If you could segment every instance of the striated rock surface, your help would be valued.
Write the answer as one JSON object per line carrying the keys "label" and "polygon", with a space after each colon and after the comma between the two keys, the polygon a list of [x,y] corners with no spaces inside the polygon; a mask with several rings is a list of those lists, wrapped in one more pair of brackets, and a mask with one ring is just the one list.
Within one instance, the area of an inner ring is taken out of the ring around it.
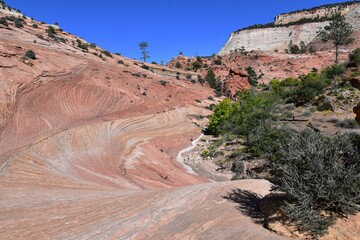
{"label": "striated rock surface", "polygon": [[[57,30],[55,38],[46,34],[47,25],[26,18],[24,28],[16,28],[11,21],[9,27],[0,27],[0,239],[233,239],[239,236],[245,239],[285,239],[265,229],[237,210],[237,204],[224,198],[232,189],[241,188],[252,190],[260,194],[267,194],[270,184],[265,181],[252,181],[225,183],[211,183],[207,179],[185,170],[177,154],[201,134],[201,129],[194,124],[200,117],[211,113],[204,107],[216,102],[206,99],[213,94],[213,90],[200,84],[174,78],[172,69],[153,65],[152,69],[163,68],[162,75],[143,69],[140,63],[117,55],[107,56],[101,48],[92,45],[87,51],[78,47],[76,40],[87,42],[68,33]],[[31,49],[36,53],[36,59],[25,59],[25,52]],[[6,14],[19,14],[12,12],[0,12],[0,18]],[[38,24],[39,28],[31,28],[34,23]]]}
{"label": "striated rock surface", "polygon": [[279,15],[275,20],[274,27],[245,30],[241,30],[231,33],[231,34],[224,47],[217,53],[222,56],[229,54],[244,47],[246,51],[283,51],[288,48],[290,41],[298,45],[299,45],[302,40],[306,45],[314,41],[317,42],[317,35],[318,31],[328,25],[329,21],[307,23],[285,26],[280,25],[298,21],[304,18],[313,18],[330,15],[336,12],[340,12],[346,16],[348,22],[351,23],[355,31],[360,31],[359,17],[360,7],[360,3],[353,3],[355,4],[342,7],[341,5],[329,8],[324,8],[312,11],[306,11],[306,10],[288,14]]}

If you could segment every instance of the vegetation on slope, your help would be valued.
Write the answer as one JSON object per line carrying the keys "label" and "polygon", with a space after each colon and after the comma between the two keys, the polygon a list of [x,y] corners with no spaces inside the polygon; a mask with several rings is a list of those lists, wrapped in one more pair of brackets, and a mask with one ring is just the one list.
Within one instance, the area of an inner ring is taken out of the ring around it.
{"label": "vegetation on slope", "polygon": [[[315,71],[297,79],[291,78],[280,81],[275,79],[267,86],[261,88],[243,91],[237,94],[237,101],[226,99],[214,108],[214,112],[210,117],[207,132],[220,137],[219,141],[214,143],[208,150],[202,153],[206,156],[215,156],[217,148],[225,141],[232,141],[240,138],[245,139],[246,147],[228,156],[226,161],[233,161],[235,172],[239,176],[244,170],[243,164],[239,160],[238,156],[245,153],[251,161],[258,158],[266,159],[265,171],[269,171],[267,177],[275,186],[273,190],[285,193],[285,198],[281,207],[285,215],[284,221],[296,226],[299,231],[307,233],[315,237],[323,235],[334,222],[337,217],[357,213],[360,209],[360,135],[355,132],[340,133],[330,136],[324,134],[310,123],[308,129],[303,130],[293,129],[285,126],[282,121],[296,121],[295,117],[288,109],[305,106],[322,111],[332,111],[334,107],[330,97],[337,98],[336,94],[355,91],[351,86],[348,79],[343,74],[346,70],[345,64],[329,66],[320,72]],[[341,121],[334,121],[338,127],[347,128],[359,128],[354,120],[345,119]],[[350,60],[356,62],[360,50],[354,50],[351,55]]]}

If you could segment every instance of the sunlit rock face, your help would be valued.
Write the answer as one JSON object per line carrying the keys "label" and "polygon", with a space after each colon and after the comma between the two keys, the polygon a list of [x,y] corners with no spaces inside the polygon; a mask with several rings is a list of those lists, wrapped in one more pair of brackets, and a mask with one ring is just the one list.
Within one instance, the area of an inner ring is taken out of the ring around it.
{"label": "sunlit rock face", "polygon": [[275,27],[244,30],[233,32],[230,36],[224,47],[220,50],[218,54],[223,56],[239,50],[243,47],[248,51],[283,51],[288,48],[288,46],[291,41],[295,44],[299,45],[302,40],[306,45],[314,41],[316,42],[318,33],[324,27],[329,24],[329,21],[308,23],[289,26],[278,26],[280,25],[298,21],[304,18],[315,18],[318,16],[328,16],[336,12],[340,12],[346,16],[347,20],[353,27],[355,31],[360,31],[360,24],[359,20],[360,8],[360,3],[356,3],[345,7],[337,6],[330,8],[319,9],[315,11],[302,11],[291,14],[283,14],[276,17],[275,22]]}

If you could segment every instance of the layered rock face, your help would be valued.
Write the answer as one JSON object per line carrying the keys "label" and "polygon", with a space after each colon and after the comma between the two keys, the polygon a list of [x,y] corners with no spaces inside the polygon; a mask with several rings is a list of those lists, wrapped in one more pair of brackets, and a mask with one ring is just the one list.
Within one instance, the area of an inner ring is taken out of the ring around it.
{"label": "layered rock face", "polygon": [[318,7],[314,9],[294,12],[293,13],[281,14],[275,17],[275,25],[280,25],[287,24],[289,23],[298,21],[305,18],[312,19],[316,18],[329,17],[336,13],[340,13],[343,15],[348,13],[360,6],[360,3],[348,3],[350,4],[343,5],[341,4],[337,5],[333,5],[321,7]]}
{"label": "layered rock face", "polygon": [[255,51],[282,51],[288,48],[290,41],[298,45],[299,45],[302,40],[306,45],[317,39],[317,32],[321,29],[328,25],[329,21],[308,23],[289,26],[279,26],[279,25],[297,21],[304,18],[312,18],[314,13],[316,18],[318,16],[325,16],[328,14],[336,12],[336,8],[345,15],[349,23],[351,23],[355,31],[359,31],[360,27],[359,15],[360,11],[360,7],[359,3],[345,7],[334,7],[330,9],[320,9],[313,13],[304,11],[297,13],[280,15],[276,18],[275,27],[263,28],[247,30],[242,30],[232,33],[225,45],[218,54],[223,55],[229,54],[243,47],[248,51],[254,50]]}
{"label": "layered rock face", "polygon": [[312,23],[300,25],[285,27],[277,27],[256,29],[239,31],[240,32],[233,32],[224,47],[220,50],[219,55],[225,55],[243,47],[248,51],[254,50],[255,51],[269,51],[280,50],[282,51],[287,48],[291,40],[295,44],[299,44],[301,40],[306,44],[310,43],[317,36],[317,32],[322,28],[328,24],[328,22],[322,22],[320,23]]}

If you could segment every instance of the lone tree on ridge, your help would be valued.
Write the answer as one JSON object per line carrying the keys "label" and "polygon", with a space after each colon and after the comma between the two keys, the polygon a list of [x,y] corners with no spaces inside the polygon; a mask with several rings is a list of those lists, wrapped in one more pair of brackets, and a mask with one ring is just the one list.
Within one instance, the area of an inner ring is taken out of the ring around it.
{"label": "lone tree on ridge", "polygon": [[147,51],[148,45],[148,43],[146,42],[140,42],[139,45],[141,51],[142,57],[140,58],[144,60],[145,63],[147,59],[152,57],[149,56],[149,52]]}
{"label": "lone tree on ridge", "polygon": [[351,25],[347,22],[346,21],[345,17],[339,14],[336,14],[333,19],[329,24],[328,26],[325,26],[325,28],[319,32],[319,36],[322,41],[325,42],[329,41],[329,40],[333,41],[333,44],[335,48],[335,55],[336,53],[335,63],[338,64],[338,58],[339,50],[340,46],[343,46],[348,45],[354,41],[354,40],[351,36],[353,32],[353,29]]}

